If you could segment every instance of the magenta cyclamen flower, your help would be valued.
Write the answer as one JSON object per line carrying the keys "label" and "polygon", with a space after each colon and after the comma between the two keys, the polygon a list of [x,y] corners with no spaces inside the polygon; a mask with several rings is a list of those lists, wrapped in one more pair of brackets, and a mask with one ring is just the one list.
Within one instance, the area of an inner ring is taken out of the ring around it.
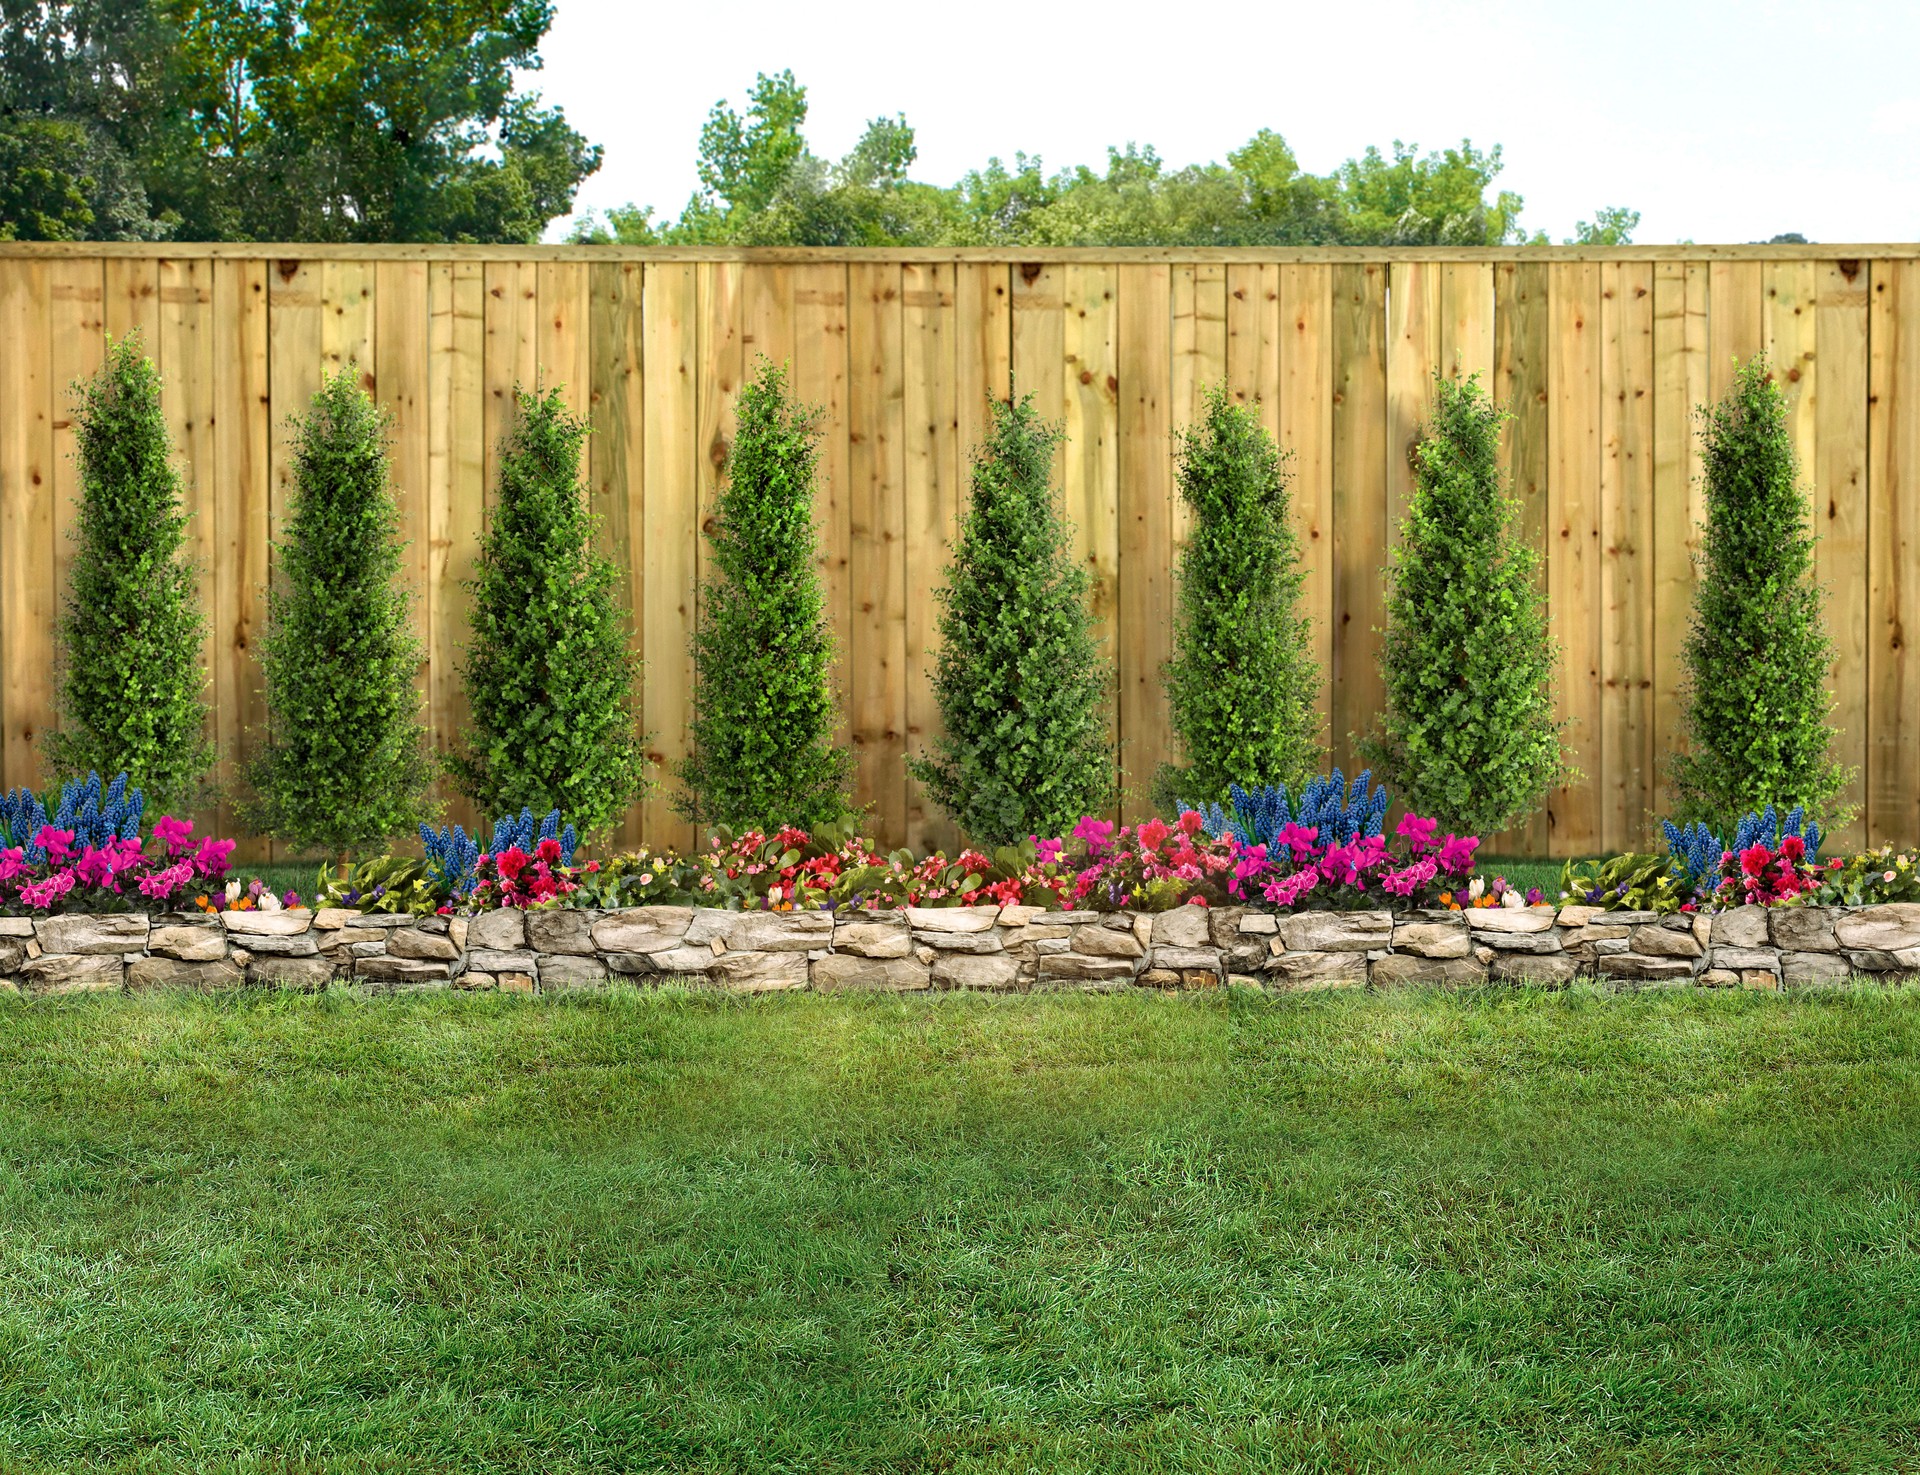
{"label": "magenta cyclamen flower", "polygon": [[1437,859],[1441,869],[1451,874],[1464,874],[1472,869],[1474,853],[1479,843],[1478,837],[1459,837],[1449,833],[1439,848]]}
{"label": "magenta cyclamen flower", "polygon": [[58,830],[49,825],[42,827],[34,838],[34,843],[46,851],[51,862],[62,863],[73,855],[74,830]]}
{"label": "magenta cyclamen flower", "polygon": [[192,868],[190,863],[183,859],[142,879],[139,883],[141,893],[151,898],[164,899],[172,895],[175,891],[189,883],[192,878]]}
{"label": "magenta cyclamen flower", "polygon": [[163,815],[154,822],[153,837],[162,844],[170,857],[187,843],[192,831],[192,822]]}
{"label": "magenta cyclamen flower", "polygon": [[1437,820],[1421,818],[1409,812],[1400,821],[1396,831],[1397,835],[1408,840],[1414,855],[1421,855],[1431,847],[1433,836],[1437,828]]}
{"label": "magenta cyclamen flower", "polygon": [[29,868],[25,865],[23,849],[18,847],[0,850],[0,881],[9,881],[27,873]]}
{"label": "magenta cyclamen flower", "polygon": [[38,909],[49,908],[73,889],[75,879],[70,870],[62,870],[51,875],[41,881],[24,886],[21,891],[21,899],[26,905]]}
{"label": "magenta cyclamen flower", "polygon": [[217,840],[210,837],[203,837],[191,860],[192,867],[196,875],[204,877],[219,877],[225,874],[229,866],[229,859],[237,842],[230,839]]}
{"label": "magenta cyclamen flower", "polygon": [[1114,829],[1113,823],[1090,815],[1081,817],[1072,831],[1073,838],[1081,841],[1092,854],[1098,854],[1110,847]]}
{"label": "magenta cyclamen flower", "polygon": [[1291,853],[1296,864],[1303,863],[1314,854],[1318,843],[1318,827],[1304,827],[1290,823],[1280,830],[1275,838],[1277,843],[1286,847]]}

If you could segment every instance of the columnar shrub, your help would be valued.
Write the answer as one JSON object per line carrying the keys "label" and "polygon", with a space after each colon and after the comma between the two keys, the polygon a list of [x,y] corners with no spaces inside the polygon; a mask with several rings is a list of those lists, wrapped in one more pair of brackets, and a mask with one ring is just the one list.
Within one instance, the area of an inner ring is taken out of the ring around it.
{"label": "columnar shrub", "polygon": [[736,405],[737,429],[707,540],[715,575],[704,584],[694,645],[696,694],[691,753],[679,769],[684,791],[676,806],[696,823],[736,828],[818,827],[852,813],[847,788],[854,757],[832,741],[838,715],[831,677],[834,643],[817,568],[813,514],[818,456],[818,411],[792,401],[783,369],[763,360]]}
{"label": "columnar shrub", "polygon": [[1473,376],[1461,382],[1437,376],[1432,416],[1414,451],[1415,488],[1387,574],[1387,623],[1382,661],[1386,710],[1360,749],[1411,810],[1462,833],[1487,834],[1529,816],[1555,784],[1574,777],[1565,765],[1552,707],[1551,676],[1556,653],[1537,579],[1538,555],[1518,533],[1519,507],[1508,493],[1497,463],[1502,412],[1492,405]]}
{"label": "columnar shrub", "polygon": [[1190,538],[1181,556],[1174,653],[1165,674],[1172,726],[1187,760],[1182,767],[1165,766],[1154,782],[1155,806],[1165,813],[1224,799],[1231,786],[1297,785],[1318,770],[1322,755],[1317,701],[1321,675],[1311,649],[1311,624],[1299,606],[1303,579],[1283,456],[1255,415],[1220,387],[1208,391],[1201,420],[1181,434],[1178,452],[1178,489],[1194,513]]}
{"label": "columnar shrub", "polygon": [[47,737],[44,754],[51,772],[61,777],[126,770],[159,812],[184,810],[202,795],[215,753],[204,732],[208,712],[200,653],[207,626],[195,599],[195,570],[185,551],[188,518],[161,403],[159,374],[134,335],[109,345],[103,367],[77,395],[76,422],[81,492],[67,595],[57,631],[62,660],[58,729]]}
{"label": "columnar shrub", "polygon": [[275,543],[262,654],[267,724],[242,772],[247,792],[240,809],[247,823],[298,848],[348,852],[410,831],[433,811],[430,788],[435,772],[415,682],[423,647],[410,631],[411,600],[397,581],[402,559],[398,511],[388,486],[388,425],[351,370],[328,376],[294,429],[292,495],[281,538]]}
{"label": "columnar shrub", "polygon": [[939,601],[941,643],[932,683],[945,730],[933,739],[929,753],[909,760],[909,770],[969,838],[993,845],[1065,833],[1081,816],[1106,810],[1114,801],[1118,773],[1106,715],[1114,678],[1090,626],[1088,576],[1071,553],[1071,530],[1051,487],[1052,457],[1062,432],[1040,418],[1029,395],[1016,404],[994,403],[989,437],[974,453],[970,502]]}
{"label": "columnar shrub", "polygon": [[1707,511],[1690,632],[1682,653],[1688,680],[1683,717],[1687,748],[1669,761],[1677,818],[1725,824],[1750,809],[1801,806],[1830,825],[1847,817],[1833,803],[1851,777],[1829,754],[1831,699],[1826,682],[1834,652],[1823,621],[1823,591],[1814,579],[1814,543],[1781,394],[1758,355],[1742,366],[1724,400],[1701,412],[1704,491]]}
{"label": "columnar shrub", "polygon": [[472,635],[462,672],[470,713],[466,744],[449,760],[460,790],[484,813],[562,810],[588,835],[606,833],[647,787],[646,758],[632,703],[636,668],[614,592],[615,567],[593,548],[594,526],[579,478],[579,458],[588,430],[583,422],[569,415],[558,389],[542,394],[515,391],[515,420],[501,444],[495,501],[468,589],[472,597]]}

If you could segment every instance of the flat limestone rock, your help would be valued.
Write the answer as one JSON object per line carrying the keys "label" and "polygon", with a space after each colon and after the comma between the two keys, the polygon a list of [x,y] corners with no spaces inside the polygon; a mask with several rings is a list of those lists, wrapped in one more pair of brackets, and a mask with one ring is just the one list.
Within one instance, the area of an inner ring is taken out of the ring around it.
{"label": "flat limestone rock", "polygon": [[1409,922],[1396,924],[1392,934],[1392,945],[1396,954],[1405,953],[1428,959],[1462,959],[1470,957],[1471,939],[1467,927],[1462,923]]}
{"label": "flat limestone rock", "polygon": [[856,921],[837,922],[832,935],[832,945],[835,953],[846,953],[870,959],[906,959],[912,952],[912,936],[905,918],[896,914],[870,914]]}
{"label": "flat limestone rock", "polygon": [[1853,971],[1846,958],[1834,952],[1787,952],[1782,955],[1781,964],[1783,980],[1788,987],[1816,986],[1843,983],[1850,979]]}
{"label": "flat limestone rock", "polygon": [[334,965],[323,957],[262,957],[250,961],[246,967],[246,980],[251,986],[281,988],[308,992],[324,990],[329,985],[335,972]]}
{"label": "flat limestone rock", "polygon": [[1475,932],[1516,934],[1548,931],[1555,925],[1555,908],[1545,905],[1533,907],[1490,907],[1465,909],[1462,914]]}
{"label": "flat limestone rock", "polygon": [[1757,905],[1742,905],[1711,915],[1711,943],[1717,947],[1754,949],[1767,946],[1769,941],[1768,909]]}
{"label": "flat limestone rock", "polygon": [[1690,960],[1703,957],[1705,950],[1690,931],[1679,931],[1655,925],[1636,928],[1630,941],[1634,952],[1641,955]]}
{"label": "flat limestone rock", "polygon": [[1076,929],[1073,937],[1072,950],[1086,955],[1117,958],[1136,959],[1145,955],[1146,949],[1131,929],[1117,930],[1102,926],[1090,926]]}
{"label": "flat limestone rock", "polygon": [[392,956],[450,962],[459,958],[462,954],[450,937],[412,928],[396,929],[388,939],[387,950]]}
{"label": "flat limestone rock", "polygon": [[224,911],[218,914],[221,922],[229,934],[240,934],[248,936],[291,936],[307,932],[312,924],[314,914],[304,910],[285,909],[276,911],[252,910]]}
{"label": "flat limestone rock", "polygon": [[1487,967],[1473,957],[1457,954],[1436,957],[1397,952],[1373,963],[1370,970],[1370,982],[1376,987],[1429,984],[1436,985],[1461,985],[1483,982],[1487,975]]}
{"label": "flat limestone rock", "polygon": [[911,907],[903,909],[908,924],[915,933],[967,933],[988,931],[996,925],[1000,908],[983,906],[979,907]]}
{"label": "flat limestone rock", "polygon": [[595,914],[584,910],[564,908],[544,908],[524,913],[527,944],[538,953],[590,956],[596,951],[593,933]]}
{"label": "flat limestone rock", "polygon": [[501,908],[478,913],[468,920],[467,943],[468,949],[515,950],[524,946],[526,937],[523,912],[512,908]]}
{"label": "flat limestone rock", "polygon": [[245,976],[241,967],[224,958],[214,961],[194,961],[162,956],[143,958],[128,965],[125,983],[129,992],[164,987],[183,987],[207,992],[236,988],[244,984]]}
{"label": "flat limestone rock", "polygon": [[924,990],[931,986],[931,969],[913,958],[904,956],[874,957],[837,953],[815,961],[811,966],[811,983],[822,992],[855,991],[903,992]]}
{"label": "flat limestone rock", "polygon": [[1631,980],[1663,980],[1690,979],[1694,971],[1694,960],[1685,957],[1630,953],[1601,956],[1596,961],[1597,969],[1603,976]]}
{"label": "flat limestone rock", "polygon": [[1151,937],[1155,947],[1166,946],[1184,948],[1197,948],[1209,945],[1211,938],[1211,925],[1207,907],[1184,905],[1153,915]]}
{"label": "flat limestone rock", "polygon": [[567,954],[540,957],[537,974],[542,993],[553,993],[585,989],[606,988],[609,978],[609,971],[605,963],[596,958]]}
{"label": "flat limestone rock", "polygon": [[1920,946],[1920,903],[1885,903],[1842,913],[1835,922],[1835,935],[1840,946],[1849,949],[1891,952]]}
{"label": "flat limestone rock", "polygon": [[1770,932],[1773,945],[1786,951],[1803,952],[1838,952],[1840,946],[1835,931],[1833,911],[1825,907],[1809,906],[1784,906],[1769,909]]}
{"label": "flat limestone rock", "polygon": [[[735,992],[766,992],[805,989],[809,981],[809,964],[805,953],[788,950],[777,952],[744,952],[730,951],[711,960],[708,975],[713,981]],[[543,959],[542,972],[543,985],[545,980],[545,963]]]}
{"label": "flat limestone rock", "polygon": [[935,958],[931,968],[931,983],[934,988],[1003,991],[1014,989],[1019,984],[1020,972],[1018,962],[1004,954],[977,955],[946,953]]}
{"label": "flat limestone rock", "polygon": [[693,920],[694,908],[661,906],[623,909],[602,914],[590,927],[592,939],[599,952],[649,954],[680,946]]}
{"label": "flat limestone rock", "polygon": [[1580,962],[1564,953],[1536,955],[1521,953],[1503,953],[1494,957],[1489,965],[1489,978],[1495,981],[1514,984],[1562,985],[1573,980],[1580,971]]}
{"label": "flat limestone rock", "polygon": [[148,917],[141,913],[95,915],[77,914],[33,918],[35,938],[44,954],[116,954],[146,950],[150,930]]}
{"label": "flat limestone rock", "polygon": [[1362,987],[1366,984],[1369,966],[1363,951],[1318,952],[1290,950],[1270,959],[1267,968],[1270,987],[1283,990],[1305,990],[1344,987]]}
{"label": "flat limestone rock", "polygon": [[185,961],[199,962],[226,959],[228,947],[224,930],[217,925],[211,926],[167,925],[152,927],[146,947],[151,954]]}
{"label": "flat limestone rock", "polygon": [[82,992],[117,991],[122,987],[124,967],[121,954],[48,954],[26,961],[19,970],[18,979],[22,991],[30,996],[49,996]]}
{"label": "flat limestone rock", "polygon": [[1365,952],[1390,946],[1393,930],[1392,914],[1384,911],[1352,912],[1305,911],[1280,916],[1277,935],[1287,951],[1306,953]]}

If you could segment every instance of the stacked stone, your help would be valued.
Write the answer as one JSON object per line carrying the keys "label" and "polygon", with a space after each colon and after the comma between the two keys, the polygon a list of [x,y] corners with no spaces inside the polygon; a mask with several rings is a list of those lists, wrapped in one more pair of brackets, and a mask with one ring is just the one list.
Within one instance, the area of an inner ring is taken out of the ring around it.
{"label": "stacked stone", "polygon": [[1411,912],[1363,911],[1272,913],[1188,906],[1156,914],[1045,911],[1029,906],[914,908],[872,913],[740,912],[680,907],[485,913],[468,919],[382,915],[344,909],[0,918],[0,988],[46,994],[103,989],[274,987],[315,990],[344,979],[379,991],[445,987],[552,992],[606,987],[614,975],[748,992],[806,989],[868,991],[1207,988],[1229,981],[1281,990],[1495,981],[1562,983],[1584,974],[1632,987],[1675,985],[1764,988],[1801,986],[1866,974],[1920,973],[1920,904],[1890,904],[1859,908],[1737,908],[1709,916],[1610,911],[1582,905]]}

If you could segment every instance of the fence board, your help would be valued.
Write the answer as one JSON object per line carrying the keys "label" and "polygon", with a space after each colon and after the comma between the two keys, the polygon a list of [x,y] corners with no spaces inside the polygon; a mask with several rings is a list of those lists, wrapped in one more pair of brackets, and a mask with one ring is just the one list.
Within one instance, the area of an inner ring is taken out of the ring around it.
{"label": "fence board", "polygon": [[1380,710],[1384,686],[1379,671],[1380,631],[1384,623],[1383,577],[1390,537],[1388,479],[1389,396],[1385,309],[1388,272],[1378,265],[1335,266],[1332,283],[1332,523],[1334,544],[1331,750],[1333,763],[1351,776],[1362,766],[1354,742],[1368,732]]}
{"label": "fence board", "polygon": [[907,709],[907,604],[905,548],[901,533],[906,524],[901,266],[890,263],[856,263],[849,269],[848,312],[850,475],[847,500],[850,514],[850,581],[854,620],[848,685],[857,768],[855,796],[881,834],[900,835],[906,830],[905,732]]}
{"label": "fence board", "polygon": [[[961,490],[956,364],[956,267],[942,263],[906,263],[902,268],[902,418],[904,427],[905,657],[905,753],[921,754],[942,728],[932,684],[938,649],[938,606],[931,593],[943,584],[950,546],[957,535]],[[905,842],[917,851],[939,848],[953,853],[959,836],[953,823],[931,803],[920,784],[906,780]]]}
{"label": "fence board", "polygon": [[1912,844],[1920,821],[1920,745],[1913,740],[1920,714],[1920,674],[1913,657],[1914,632],[1920,632],[1920,580],[1915,573],[1915,560],[1920,557],[1920,403],[1920,335],[1909,318],[1920,306],[1920,279],[1911,263],[1900,261],[1873,264],[1870,296],[1868,426],[1868,520],[1871,530],[1869,576],[1867,843]]}
{"label": "fence board", "polygon": [[1601,758],[1606,783],[1601,795],[1600,844],[1607,850],[1646,850],[1650,836],[1654,751],[1651,706],[1652,683],[1653,323],[1653,281],[1650,263],[1601,263],[1601,351],[1600,570]]}
{"label": "fence board", "polygon": [[1844,800],[1857,811],[1851,822],[1834,830],[1833,852],[1865,845],[1868,747],[1868,594],[1869,500],[1867,494],[1869,272],[1861,261],[1823,262],[1816,288],[1816,359],[1820,384],[1817,406],[1815,460],[1804,472],[1812,478],[1817,572],[1826,590],[1828,627],[1836,649],[1831,678],[1836,704],[1834,756],[1855,773]]}
{"label": "fence board", "polygon": [[[1920,445],[1912,404],[1920,361],[1915,253],[1892,249],[1477,252],[634,253],[618,251],[200,247],[32,249],[0,246],[0,305],[15,352],[0,367],[0,713],[7,782],[37,779],[36,744],[53,712],[52,632],[75,486],[66,385],[98,364],[105,335],[140,330],[162,371],[204,568],[213,723],[228,774],[259,719],[257,653],[266,540],[285,514],[290,478],[288,416],[303,411],[325,366],[351,363],[394,418],[395,485],[410,546],[404,573],[428,647],[421,683],[436,741],[451,746],[464,724],[457,674],[469,575],[514,384],[560,383],[593,425],[586,478],[646,666],[639,702],[657,774],[684,754],[702,525],[733,430],[733,401],[753,354],[791,360],[800,397],[823,407],[819,561],[840,646],[846,741],[859,735],[879,839],[950,844],[957,837],[904,778],[898,759],[938,729],[931,688],[935,606],[972,452],[1012,374],[1068,432],[1056,466],[1098,626],[1119,666],[1113,718],[1137,803],[1170,747],[1159,668],[1169,652],[1182,513],[1172,478],[1173,437],[1216,381],[1255,411],[1288,451],[1333,757],[1353,771],[1349,734],[1371,726],[1379,704],[1380,567],[1412,484],[1404,453],[1429,405],[1431,374],[1482,374],[1513,416],[1501,452],[1528,535],[1543,551],[1569,736],[1588,781],[1554,796],[1551,817],[1489,840],[1489,851],[1571,852],[1637,842],[1669,802],[1659,771],[1680,730],[1681,665],[1701,507],[1693,410],[1730,384],[1734,360],[1767,350],[1786,389],[1830,602],[1837,757],[1859,769],[1860,822],[1835,840],[1913,840],[1920,829],[1920,679],[1909,669]],[[623,839],[691,840],[662,790],[622,827]]]}
{"label": "fence board", "polygon": [[1171,651],[1173,536],[1171,442],[1172,418],[1167,371],[1170,348],[1171,273],[1164,265],[1117,267],[1117,343],[1119,414],[1118,483],[1120,562],[1118,617],[1119,720],[1122,764],[1129,788],[1122,811],[1130,818],[1144,812],[1155,771],[1171,754],[1160,672]]}

